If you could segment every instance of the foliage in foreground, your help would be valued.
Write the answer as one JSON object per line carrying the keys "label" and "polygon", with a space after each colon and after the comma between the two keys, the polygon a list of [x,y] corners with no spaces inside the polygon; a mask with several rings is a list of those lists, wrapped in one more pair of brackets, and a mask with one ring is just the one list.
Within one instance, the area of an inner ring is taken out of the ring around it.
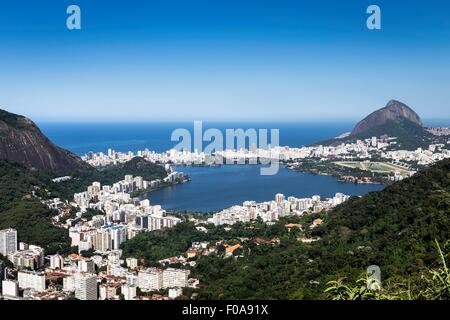
{"label": "foliage in foreground", "polygon": [[410,300],[414,299],[433,300],[450,300],[450,276],[447,264],[448,257],[450,252],[444,255],[438,242],[436,240],[436,246],[441,259],[441,266],[437,268],[429,270],[428,274],[424,275],[419,282],[420,289],[416,290],[412,289],[410,284],[406,285],[404,283],[388,284],[378,289],[372,289],[375,280],[370,277],[361,278],[357,280],[354,286],[345,283],[343,279],[334,280],[327,283],[327,287],[324,291],[328,299],[335,300]]}

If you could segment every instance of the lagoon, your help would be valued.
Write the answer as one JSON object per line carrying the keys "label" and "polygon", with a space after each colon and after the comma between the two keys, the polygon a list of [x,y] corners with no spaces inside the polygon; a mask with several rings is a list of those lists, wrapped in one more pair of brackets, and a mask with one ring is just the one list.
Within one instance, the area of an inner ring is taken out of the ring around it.
{"label": "lagoon", "polygon": [[292,196],[300,198],[316,195],[323,197],[332,197],[338,192],[350,195],[363,195],[369,192],[381,190],[385,187],[380,184],[356,184],[341,182],[334,177],[317,175],[305,173],[300,173],[281,166],[278,174],[271,176],[260,176],[260,165],[223,165],[219,167],[175,167],[176,170],[184,172],[192,178],[190,182],[153,191],[148,194],[151,204],[158,204],[167,210],[181,211],[214,212],[235,205],[240,205],[247,200],[253,200],[259,202],[275,199],[275,194],[282,193],[287,197]]}

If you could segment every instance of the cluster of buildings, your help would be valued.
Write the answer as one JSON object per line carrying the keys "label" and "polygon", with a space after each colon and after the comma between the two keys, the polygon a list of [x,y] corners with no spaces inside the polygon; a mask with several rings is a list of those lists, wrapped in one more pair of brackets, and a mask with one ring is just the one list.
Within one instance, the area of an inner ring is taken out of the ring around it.
{"label": "cluster of buildings", "polygon": [[190,272],[190,270],[182,269],[169,268],[165,269],[153,268],[147,268],[139,271],[137,278],[137,284],[140,289],[144,291],[158,291],[162,289],[179,288],[188,287],[188,283]]}
{"label": "cluster of buildings", "polygon": [[29,270],[37,270],[41,268],[44,264],[44,249],[38,246],[34,245],[29,245],[25,243],[20,242],[18,246],[17,230],[9,228],[9,229],[0,230],[0,253],[2,256],[7,257],[9,261],[11,261],[16,268],[25,268]]}
{"label": "cluster of buildings", "polygon": [[333,198],[322,200],[320,196],[316,195],[310,198],[304,198],[300,199],[293,197],[286,198],[283,194],[277,194],[274,200],[260,203],[253,201],[245,201],[242,206],[235,206],[226,209],[214,214],[213,217],[208,219],[208,222],[216,225],[231,225],[238,222],[248,222],[260,218],[265,222],[271,222],[276,221],[281,217],[292,215],[301,215],[312,212],[317,213],[323,210],[329,210],[335,206],[340,204],[348,200],[349,196],[337,192]]}
{"label": "cluster of buildings", "polygon": [[[324,160],[328,159],[343,160],[367,160],[376,156],[390,161],[409,166],[410,162],[414,162],[420,165],[428,165],[443,159],[450,157],[450,150],[446,149],[444,144],[437,144],[431,145],[425,150],[420,148],[414,151],[401,150],[393,151],[387,151],[394,149],[397,143],[395,137],[382,136],[384,137],[374,137],[349,143],[344,143],[334,146],[327,146],[319,145],[296,148],[285,146],[275,146],[267,148],[255,148],[234,150],[230,149],[218,151],[211,155],[200,152],[178,151],[173,149],[165,152],[159,153],[146,149],[142,151],[122,153],[109,149],[108,154],[100,153],[89,153],[82,158],[93,166],[99,167],[128,161],[137,156],[142,157],[152,162],[165,164],[190,165],[194,164],[209,165],[240,162],[257,163],[259,159],[278,159],[282,161],[293,161],[311,158]],[[442,128],[435,132],[437,136],[447,134],[448,129]]]}
{"label": "cluster of buildings", "polygon": [[92,208],[102,210],[115,209],[108,206],[114,202],[115,204],[128,203],[131,201],[131,195],[133,192],[145,190],[149,188],[158,186],[162,181],[158,179],[151,181],[147,181],[139,176],[134,177],[131,175],[126,175],[123,180],[115,183],[111,186],[107,185],[102,186],[99,182],[95,182],[90,186],[88,186],[87,190],[83,192],[74,194],[74,201],[81,209]]}
{"label": "cluster of buildings", "polygon": [[[198,286],[198,280],[190,277],[190,270],[170,267],[170,265],[178,262],[171,261],[160,268],[148,268],[141,266],[138,259],[131,258],[122,259],[122,250],[112,250],[106,253],[99,252],[88,258],[75,254],[64,256],[57,254],[45,256],[43,249],[36,246],[26,246],[22,242],[17,247],[17,231],[13,229],[0,230],[2,240],[0,250],[7,255],[9,260],[14,264],[14,268],[6,268],[3,262],[0,262],[0,298],[11,300],[31,299],[36,300],[64,300],[72,297],[81,300],[101,300],[118,299],[131,300],[142,299],[142,292],[154,292],[162,290],[168,291],[165,295],[158,294],[157,299],[173,299],[183,294],[183,288],[190,287],[194,288]],[[17,262],[21,259],[30,259],[33,263]],[[151,295],[144,294],[144,299],[152,299]]]}
{"label": "cluster of buildings", "polygon": [[[66,299],[72,296],[81,300],[114,299],[123,298],[129,300],[139,298],[137,293],[139,268],[137,259],[130,258],[125,261],[121,259],[121,244],[141,232],[172,228],[181,221],[178,217],[167,216],[161,206],[151,206],[149,200],[140,200],[131,196],[132,192],[146,189],[159,181],[146,182],[141,177],[128,176],[112,186],[102,186],[98,181],[89,186],[85,192],[75,194],[73,202],[63,201],[57,198],[43,201],[48,207],[58,212],[52,221],[58,226],[68,228],[72,246],[77,246],[79,252],[91,251],[95,254],[88,259],[76,254],[65,257],[58,255],[45,256],[43,248],[18,242],[16,229],[0,230],[0,253],[13,263],[13,268],[18,272],[16,277],[2,263],[0,268],[2,296],[5,299]],[[170,296],[160,298],[178,297],[182,292],[182,287],[187,286],[188,270],[173,269],[161,270],[162,279],[161,288],[170,289]],[[97,210],[99,214],[85,218],[84,216],[90,210]],[[52,280],[63,278],[62,287],[52,284]],[[72,215],[73,208],[77,211],[76,215],[62,222],[63,218]],[[172,172],[167,178],[171,179],[177,178],[177,173]],[[147,290],[151,287],[143,286],[142,291]],[[185,276],[185,282],[181,276]]]}
{"label": "cluster of buildings", "polygon": [[309,158],[318,158],[339,157],[343,159],[356,157],[365,158],[370,158],[370,154],[375,151],[384,149],[390,145],[395,143],[395,138],[388,138],[381,139],[375,137],[364,140],[359,140],[354,143],[343,144],[336,146],[313,146],[297,148],[293,148],[285,146],[276,146],[265,148],[240,149],[238,150],[228,149],[221,151],[217,151],[212,155],[197,151],[192,152],[186,151],[180,151],[172,149],[166,152],[158,153],[146,149],[142,151],[122,153],[110,149],[107,155],[101,152],[95,153],[90,153],[84,156],[83,160],[94,166],[99,167],[119,163],[126,162],[137,156],[156,163],[185,165],[196,164],[214,164],[223,163],[227,161],[230,163],[246,161],[252,163],[257,163],[259,159],[278,159],[282,161]]}
{"label": "cluster of buildings", "polygon": [[120,163],[124,163],[129,161],[135,157],[142,157],[151,162],[165,164],[175,164],[182,165],[195,163],[200,164],[205,163],[207,156],[202,152],[194,152],[171,150],[160,153],[146,149],[142,151],[138,151],[135,153],[130,151],[125,153],[116,151],[109,149],[107,154],[100,152],[95,153],[91,152],[82,157],[83,160],[95,167],[103,167]]}
{"label": "cluster of buildings", "polygon": [[383,153],[382,156],[387,159],[391,159],[395,163],[408,163],[412,162],[422,166],[427,166],[439,161],[450,157],[450,150],[443,148],[446,146],[443,144],[434,144],[425,149],[419,148],[413,151],[403,150],[388,151]]}
{"label": "cluster of buildings", "polygon": [[[56,210],[57,214],[52,219],[56,226],[68,228],[73,247],[78,246],[79,252],[92,250],[105,253],[114,250],[118,250],[123,242],[132,238],[141,232],[171,228],[181,221],[179,218],[167,215],[160,205],[151,206],[149,200],[140,200],[131,196],[133,192],[145,190],[159,185],[161,180],[146,181],[139,176],[126,175],[123,180],[115,183],[111,186],[95,182],[88,186],[86,191],[74,194],[73,201],[61,201],[58,197],[41,201],[51,209]],[[178,172],[172,172],[163,180],[166,182],[186,176]],[[97,212],[97,215],[92,216],[92,212]],[[73,210],[78,211],[73,215]]]}
{"label": "cluster of buildings", "polygon": [[[131,197],[130,192],[137,190],[145,189],[145,182],[140,177],[126,176],[124,180],[111,186],[103,186],[99,183],[95,182],[87,188],[87,191],[80,193],[74,194],[74,205],[80,209],[78,219],[69,220],[69,235],[72,240],[72,246],[78,246],[80,252],[92,249],[99,252],[107,252],[113,250],[118,250],[123,242],[134,237],[140,232],[158,230],[166,228],[171,228],[181,221],[179,218],[166,215],[164,210],[158,205],[152,206],[148,199],[140,201]],[[91,220],[87,221],[83,219],[83,214],[88,208],[97,210],[103,214],[93,216]]]}
{"label": "cluster of buildings", "polygon": [[20,268],[26,268],[30,270],[37,270],[41,268],[44,264],[44,249],[38,246],[34,245],[30,245],[21,242],[19,245],[19,250],[18,250],[7,255],[9,261],[10,260],[13,263],[15,267]]}
{"label": "cluster of buildings", "polygon": [[2,287],[2,294],[3,298],[12,300],[19,299],[19,293],[21,290],[24,297],[29,297],[39,292],[42,292],[46,290],[46,280],[45,273],[43,272],[25,270],[21,270],[17,272],[17,280],[3,279],[1,289]]}
{"label": "cluster of buildings", "polygon": [[426,130],[432,134],[436,136],[450,136],[450,127],[439,127],[437,128],[427,128]]}
{"label": "cluster of buildings", "polygon": [[[95,216],[89,221],[80,220],[76,225],[69,228],[69,235],[72,241],[72,246],[78,246],[79,252],[86,251],[92,249],[99,252],[106,252],[119,249],[122,243],[134,237],[141,232],[158,230],[173,227],[181,221],[179,218],[165,215],[165,211],[159,206],[140,205],[137,206],[133,205],[124,206],[121,210],[118,215],[111,214],[107,215],[99,215]],[[147,203],[147,200],[142,201]]]}

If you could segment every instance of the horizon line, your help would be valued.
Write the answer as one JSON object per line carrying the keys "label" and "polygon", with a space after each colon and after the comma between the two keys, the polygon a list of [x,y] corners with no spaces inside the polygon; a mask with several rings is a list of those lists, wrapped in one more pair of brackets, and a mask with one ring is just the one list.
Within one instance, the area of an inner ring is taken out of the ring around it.
{"label": "horizon line", "polygon": [[[318,123],[322,122],[327,123],[333,122],[335,123],[358,122],[363,119],[356,118],[316,118],[292,119],[274,119],[270,120],[262,119],[217,119],[213,118],[207,119],[150,119],[146,120],[134,119],[122,119],[124,120],[116,119],[97,120],[83,119],[75,119],[71,120],[65,119],[30,119],[36,123],[63,124],[110,124],[127,123],[134,124],[132,123],[140,124],[153,123],[151,124],[159,123],[163,124],[180,123],[193,123],[196,121],[200,121],[206,123],[294,123]],[[433,121],[446,121],[450,124],[450,118],[442,117],[432,117],[428,118],[421,118],[422,122]]]}

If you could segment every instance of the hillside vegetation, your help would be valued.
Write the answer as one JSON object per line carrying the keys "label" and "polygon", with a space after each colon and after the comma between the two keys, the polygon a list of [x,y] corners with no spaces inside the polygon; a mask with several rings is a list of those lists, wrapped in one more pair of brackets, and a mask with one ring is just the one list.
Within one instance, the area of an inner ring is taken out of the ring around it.
{"label": "hillside vegetation", "polygon": [[36,198],[32,196],[32,191],[38,196],[45,196],[50,182],[37,174],[16,163],[0,160],[0,229],[9,228],[14,228],[18,230],[18,235],[19,241],[35,244],[45,247],[47,253],[66,250],[70,242],[67,230],[58,228],[51,224],[51,220],[52,212]]}

